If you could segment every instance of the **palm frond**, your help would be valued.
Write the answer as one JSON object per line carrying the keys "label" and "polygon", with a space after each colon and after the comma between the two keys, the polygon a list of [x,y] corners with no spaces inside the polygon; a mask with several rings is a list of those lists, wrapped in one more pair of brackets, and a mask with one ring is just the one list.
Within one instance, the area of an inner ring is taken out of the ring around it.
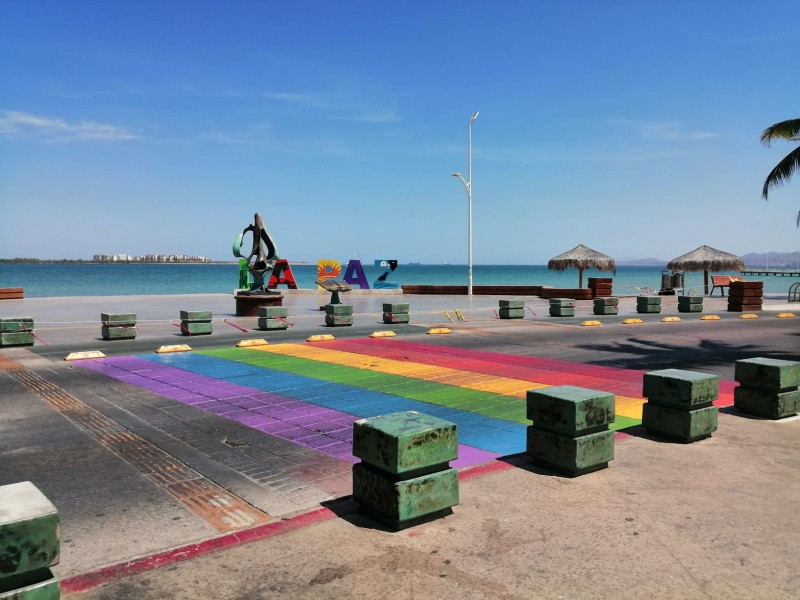
{"label": "palm frond", "polygon": [[769,189],[780,185],[786,182],[796,173],[800,172],[800,147],[798,147],[781,160],[772,170],[768,175],[764,183],[762,191],[762,196],[765,200],[768,199],[768,193]]}
{"label": "palm frond", "polygon": [[800,137],[800,119],[791,119],[774,124],[763,131],[760,139],[763,144],[769,146],[772,140],[780,138],[795,141]]}

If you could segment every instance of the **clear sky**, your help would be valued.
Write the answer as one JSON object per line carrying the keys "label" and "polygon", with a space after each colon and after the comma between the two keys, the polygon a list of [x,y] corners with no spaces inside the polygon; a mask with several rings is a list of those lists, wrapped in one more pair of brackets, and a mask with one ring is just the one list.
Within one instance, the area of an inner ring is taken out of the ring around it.
{"label": "clear sky", "polygon": [[768,171],[794,147],[781,141],[766,149],[758,140],[764,127],[800,115],[798,64],[799,1],[781,1],[416,1],[348,0],[302,1],[0,0],[0,257],[89,258],[96,253],[186,253],[231,260],[232,239],[260,212],[283,257],[296,261],[396,258],[402,262],[467,263],[467,194],[453,171],[467,175],[467,133],[470,114],[481,111],[473,126],[474,263],[479,264],[539,264],[581,242],[618,259],[653,257],[668,260],[704,244],[735,253],[799,250],[800,232],[794,224],[800,204],[800,177],[760,200],[761,186]]}

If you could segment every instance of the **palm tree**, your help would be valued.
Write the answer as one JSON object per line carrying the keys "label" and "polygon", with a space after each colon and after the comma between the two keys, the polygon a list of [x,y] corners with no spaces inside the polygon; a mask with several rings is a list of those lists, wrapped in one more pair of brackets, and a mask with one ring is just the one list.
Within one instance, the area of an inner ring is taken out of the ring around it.
{"label": "palm tree", "polygon": [[[780,185],[789,180],[793,174],[800,172],[800,146],[792,151],[777,164],[768,175],[764,183],[762,191],[762,197],[768,200],[768,192],[770,188]],[[790,119],[773,125],[764,130],[761,136],[761,142],[768,147],[773,139],[781,138],[800,143],[800,119]],[[800,210],[797,217],[797,226],[800,227]]]}

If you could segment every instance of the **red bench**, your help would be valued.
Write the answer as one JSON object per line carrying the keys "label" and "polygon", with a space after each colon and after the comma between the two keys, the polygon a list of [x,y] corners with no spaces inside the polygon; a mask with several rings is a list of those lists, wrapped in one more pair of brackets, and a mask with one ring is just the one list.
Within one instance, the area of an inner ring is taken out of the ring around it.
{"label": "red bench", "polygon": [[725,296],[724,289],[730,286],[731,281],[743,281],[743,278],[734,276],[715,276],[711,275],[712,283],[712,288],[709,295],[713,295],[714,290],[718,288],[721,290],[721,294],[723,297]]}

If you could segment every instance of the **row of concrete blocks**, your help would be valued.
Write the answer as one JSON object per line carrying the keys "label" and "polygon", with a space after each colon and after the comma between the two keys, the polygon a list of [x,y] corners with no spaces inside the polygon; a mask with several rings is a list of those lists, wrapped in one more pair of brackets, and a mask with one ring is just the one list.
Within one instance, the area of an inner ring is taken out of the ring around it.
{"label": "row of concrete blocks", "polygon": [[[353,326],[353,308],[351,305],[339,304],[328,304],[322,307],[325,312],[325,324],[330,327]],[[383,303],[383,322],[386,324],[405,324],[409,323],[409,304],[403,304]]]}
{"label": "row of concrete blocks", "polygon": [[[353,466],[353,495],[364,510],[396,530],[448,513],[459,501],[458,476],[448,463],[457,457],[456,425],[415,411],[359,420],[354,425],[353,452],[362,462]],[[527,396],[527,415],[534,423],[527,428],[526,452],[533,463],[570,476],[578,476],[605,468],[614,457],[614,432],[608,428],[615,418],[615,396],[609,393],[571,386],[556,386],[528,391]],[[643,407],[642,425],[651,435],[690,444],[708,437],[718,428],[718,408],[712,404],[718,398],[719,376],[689,371],[669,369],[645,374],[643,384],[644,395],[648,401]],[[780,419],[800,411],[800,362],[755,358],[736,362],[735,376],[742,386],[735,391],[735,406],[743,412]],[[742,395],[738,390],[755,393]]]}
{"label": "row of concrete blocks", "polygon": [[59,562],[60,551],[59,514],[55,507],[30,481],[0,486],[0,600],[57,600],[60,596],[59,582],[50,568]]}

